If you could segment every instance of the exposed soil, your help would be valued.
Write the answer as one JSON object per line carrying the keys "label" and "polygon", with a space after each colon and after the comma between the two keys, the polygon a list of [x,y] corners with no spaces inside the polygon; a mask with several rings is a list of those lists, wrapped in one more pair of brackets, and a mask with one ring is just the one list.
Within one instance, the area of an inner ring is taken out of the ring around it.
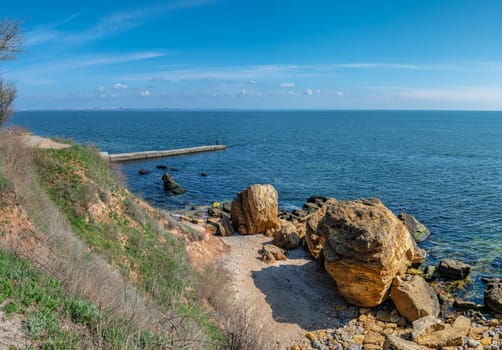
{"label": "exposed soil", "polygon": [[11,315],[8,315],[1,311],[0,312],[0,350],[9,349],[9,346],[13,346],[18,349],[23,349],[29,345],[24,329],[23,321],[20,315],[15,314]]}
{"label": "exposed soil", "polygon": [[71,145],[58,142],[51,140],[51,139],[29,134],[23,134],[19,136],[23,139],[24,142],[32,147],[34,147],[44,149],[62,149],[71,147]]}
{"label": "exposed soil", "polygon": [[319,262],[313,260],[305,249],[301,248],[290,251],[288,260],[269,264],[262,262],[260,252],[263,244],[271,242],[271,238],[261,235],[223,237],[222,240],[232,248],[224,257],[223,262],[233,280],[234,297],[238,304],[247,305],[252,305],[254,314],[263,315],[263,319],[258,321],[265,325],[266,338],[277,339],[278,348],[283,349],[305,338],[306,332],[314,330],[339,327],[343,325],[343,321],[356,315],[358,310],[348,306],[338,293],[335,283],[327,274]]}

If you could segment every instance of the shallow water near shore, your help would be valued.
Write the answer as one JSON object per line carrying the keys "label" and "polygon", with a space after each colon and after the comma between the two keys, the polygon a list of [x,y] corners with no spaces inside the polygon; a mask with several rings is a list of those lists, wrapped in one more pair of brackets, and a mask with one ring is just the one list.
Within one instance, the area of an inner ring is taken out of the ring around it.
{"label": "shallow water near shore", "polygon": [[[122,168],[129,189],[155,206],[168,209],[196,205],[209,205],[214,201],[231,200],[237,192],[254,183],[270,183],[278,190],[280,205],[288,210],[300,206],[311,195],[333,196],[339,199],[354,199],[364,197],[378,197],[396,214],[402,211],[412,214],[429,227],[433,235],[420,245],[430,253],[429,262],[434,263],[444,257],[457,258],[473,265],[472,282],[466,291],[466,298],[481,302],[483,286],[479,280],[482,275],[501,276],[502,265],[502,112],[380,111],[280,111],[268,112],[234,111],[190,112],[182,111],[48,112],[18,112],[10,123],[27,127],[33,132],[42,136],[59,136],[83,143],[92,143],[102,150],[113,153],[181,148],[221,143],[229,147],[224,151],[169,158],[123,163]],[[180,196],[169,196],[162,191],[161,176],[165,170],[157,169],[156,165],[166,165],[178,171],[169,171],[177,182],[188,191]],[[138,175],[140,168],[151,170],[149,175]]]}

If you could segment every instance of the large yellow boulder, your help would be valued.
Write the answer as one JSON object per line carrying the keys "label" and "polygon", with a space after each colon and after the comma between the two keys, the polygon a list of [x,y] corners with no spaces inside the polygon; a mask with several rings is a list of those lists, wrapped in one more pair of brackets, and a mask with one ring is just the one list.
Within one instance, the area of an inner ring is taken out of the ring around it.
{"label": "large yellow boulder", "polygon": [[232,201],[231,208],[231,220],[234,229],[242,234],[272,234],[279,228],[280,224],[278,216],[278,193],[272,185],[264,185],[256,184],[237,194],[236,198]]}
{"label": "large yellow boulder", "polygon": [[377,199],[362,199],[354,201],[334,201],[326,203],[325,214],[318,223],[316,233],[325,240],[323,247],[324,264],[329,275],[334,279],[341,294],[352,304],[363,307],[373,307],[378,305],[386,298],[393,279],[397,276],[404,276],[407,269],[416,258],[417,248],[411,235],[402,222],[387,208]]}

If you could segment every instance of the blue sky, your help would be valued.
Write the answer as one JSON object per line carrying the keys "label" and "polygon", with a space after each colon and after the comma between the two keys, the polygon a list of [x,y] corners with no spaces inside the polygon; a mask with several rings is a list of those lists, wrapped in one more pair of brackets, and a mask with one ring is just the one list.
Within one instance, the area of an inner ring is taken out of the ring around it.
{"label": "blue sky", "polygon": [[2,3],[2,16],[23,20],[24,52],[14,61],[0,62],[0,76],[17,84],[18,92],[16,109],[146,108],[343,109],[502,109],[502,1],[429,0],[371,1],[290,1],[188,0],[166,1],[37,1],[26,1],[10,1]]}

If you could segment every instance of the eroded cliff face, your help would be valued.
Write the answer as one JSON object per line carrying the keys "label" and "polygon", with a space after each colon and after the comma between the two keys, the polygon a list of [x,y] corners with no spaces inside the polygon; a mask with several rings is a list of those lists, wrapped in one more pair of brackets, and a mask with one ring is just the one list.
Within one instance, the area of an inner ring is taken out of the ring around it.
{"label": "eroded cliff face", "polygon": [[394,277],[404,275],[407,269],[415,259],[417,254],[417,247],[410,234],[401,221],[377,199],[363,199],[354,201],[328,201],[322,209],[326,213],[319,222],[316,233],[325,240],[323,247],[324,264],[327,271],[335,281],[340,292],[350,303],[358,306],[371,307],[378,305],[385,299]]}

